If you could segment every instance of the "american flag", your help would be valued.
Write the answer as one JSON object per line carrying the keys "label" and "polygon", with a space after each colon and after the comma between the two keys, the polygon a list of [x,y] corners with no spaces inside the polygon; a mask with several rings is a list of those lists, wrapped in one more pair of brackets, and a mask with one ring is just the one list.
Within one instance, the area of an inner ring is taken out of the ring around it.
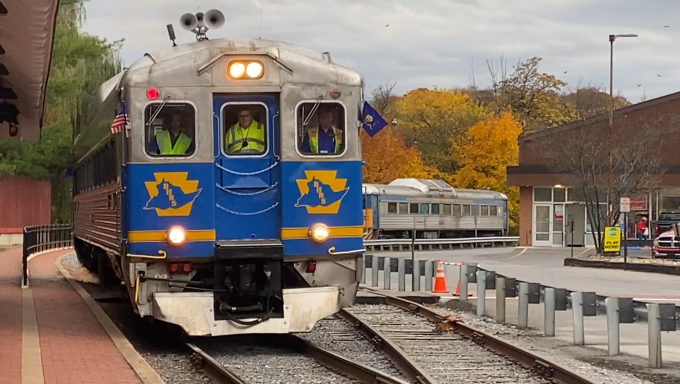
{"label": "american flag", "polygon": [[125,106],[123,103],[123,106],[121,110],[117,115],[114,120],[111,127],[111,133],[116,134],[122,132],[123,130],[126,126],[128,122],[128,117],[125,110]]}

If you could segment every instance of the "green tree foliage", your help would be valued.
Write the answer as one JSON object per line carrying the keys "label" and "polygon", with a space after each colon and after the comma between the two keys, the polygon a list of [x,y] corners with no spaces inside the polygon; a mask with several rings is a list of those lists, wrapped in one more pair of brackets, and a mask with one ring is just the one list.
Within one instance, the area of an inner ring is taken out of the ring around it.
{"label": "green tree foliage", "polygon": [[123,40],[110,43],[103,39],[85,34],[81,29],[85,19],[84,0],[62,0],[60,4],[55,36],[49,82],[47,87],[44,124],[39,142],[27,142],[10,139],[0,141],[0,174],[24,176],[36,179],[49,179],[52,183],[53,207],[53,221],[58,222],[70,221],[70,182],[62,179],[63,174],[72,162],[71,149],[73,138],[73,123],[82,103],[87,103],[96,90],[98,84],[118,73],[122,68],[122,63],[118,55]]}

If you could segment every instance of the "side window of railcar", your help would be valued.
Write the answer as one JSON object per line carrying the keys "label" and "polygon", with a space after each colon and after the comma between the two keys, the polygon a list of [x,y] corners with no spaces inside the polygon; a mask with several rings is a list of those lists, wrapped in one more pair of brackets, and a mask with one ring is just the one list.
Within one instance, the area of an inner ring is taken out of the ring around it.
{"label": "side window of railcar", "polygon": [[342,104],[336,102],[326,103],[309,102],[300,104],[297,109],[296,115],[297,137],[299,152],[304,155],[338,155],[344,152],[347,135],[346,132],[346,110]]}
{"label": "side window of railcar", "polygon": [[186,157],[192,155],[195,151],[196,129],[195,125],[196,119],[196,112],[193,106],[187,103],[159,103],[150,104],[146,107],[144,115],[145,139],[145,145],[148,154],[155,157],[178,156]]}
{"label": "side window of railcar", "polygon": [[222,120],[224,137],[222,141],[223,145],[224,151],[228,156],[259,156],[265,154],[268,149],[268,112],[265,106],[261,104],[231,104],[225,106],[222,113]]}

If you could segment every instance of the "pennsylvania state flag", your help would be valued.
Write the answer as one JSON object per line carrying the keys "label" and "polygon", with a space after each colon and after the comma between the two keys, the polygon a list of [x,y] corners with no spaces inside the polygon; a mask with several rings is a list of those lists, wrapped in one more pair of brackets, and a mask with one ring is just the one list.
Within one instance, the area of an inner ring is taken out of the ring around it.
{"label": "pennsylvania state flag", "polygon": [[376,111],[370,105],[367,101],[364,104],[362,115],[362,121],[363,129],[372,137],[376,134],[388,124],[383,117]]}

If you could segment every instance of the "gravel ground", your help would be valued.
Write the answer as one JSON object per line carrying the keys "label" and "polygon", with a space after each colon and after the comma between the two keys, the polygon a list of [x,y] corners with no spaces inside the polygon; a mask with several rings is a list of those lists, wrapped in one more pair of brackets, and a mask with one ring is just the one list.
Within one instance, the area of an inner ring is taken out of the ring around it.
{"label": "gravel ground", "polygon": [[[668,259],[661,259],[641,258],[629,256],[627,259],[628,263],[652,264],[667,265],[672,265],[676,266],[680,265],[680,260]],[[624,263],[624,256],[611,256],[589,255],[579,256],[578,259],[593,261],[617,262]]]}
{"label": "gravel ground", "polygon": [[471,313],[434,306],[426,306],[438,313],[447,316],[452,314],[461,318],[467,324],[497,336],[513,344],[536,353],[543,357],[561,365],[595,381],[608,384],[615,384],[680,383],[680,377],[652,372],[644,366],[626,362],[626,356],[615,359],[602,358],[603,351],[574,346],[553,338],[545,337],[535,331],[517,329],[515,325],[495,323],[493,319],[485,317],[481,318]]}
{"label": "gravel ground", "polygon": [[317,346],[339,354],[343,356],[392,376],[408,382],[407,378],[401,374],[387,358],[387,357],[362,335],[344,320],[334,315],[318,322],[312,331],[313,332],[296,334],[296,336],[311,342]]}
{"label": "gravel ground", "polygon": [[272,335],[266,335],[261,337],[252,336],[234,337],[226,338],[221,341],[213,339],[202,341],[197,345],[217,361],[250,384],[320,384],[324,383],[335,384],[356,384],[360,383],[332,371],[319,364],[311,357],[295,352],[283,347],[274,346],[271,344],[283,344],[285,339]]}

